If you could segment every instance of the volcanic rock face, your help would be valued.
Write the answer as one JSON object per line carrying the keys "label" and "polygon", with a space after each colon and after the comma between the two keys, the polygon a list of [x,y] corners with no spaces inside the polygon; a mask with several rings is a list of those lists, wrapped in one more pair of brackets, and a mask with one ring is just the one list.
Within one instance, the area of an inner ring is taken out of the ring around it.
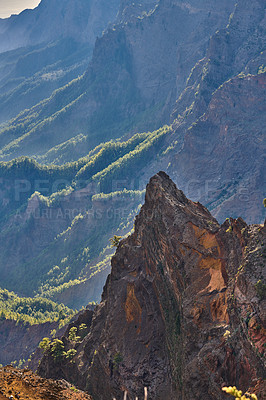
{"label": "volcanic rock face", "polygon": [[[151,398],[156,400],[189,399],[224,399],[221,389],[223,385],[236,385],[243,390],[263,390],[260,380],[263,375],[262,359],[265,340],[265,286],[262,281],[263,265],[265,261],[265,226],[247,226],[242,219],[226,221],[221,227],[202,204],[189,201],[164,172],[160,172],[151,179],[147,187],[145,203],[136,219],[134,234],[121,241],[112,262],[112,271],[105,286],[101,303],[95,311],[92,321],[90,315],[87,322],[89,331],[81,343],[75,345],[77,352],[71,364],[56,361],[47,353],[41,362],[39,372],[43,377],[64,378],[87,390],[96,400],[105,400],[121,395],[121,390],[128,390],[130,399],[143,395],[143,387],[147,386]],[[66,336],[62,338],[67,350],[72,344]]]}

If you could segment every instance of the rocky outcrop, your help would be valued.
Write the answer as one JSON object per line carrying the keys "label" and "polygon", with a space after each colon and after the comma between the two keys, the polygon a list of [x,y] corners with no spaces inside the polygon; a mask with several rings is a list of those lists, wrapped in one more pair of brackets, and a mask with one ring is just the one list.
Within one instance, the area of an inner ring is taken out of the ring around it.
{"label": "rocky outcrop", "polygon": [[147,187],[145,203],[136,219],[134,233],[119,243],[118,249],[112,260],[112,271],[106,282],[101,303],[96,309],[92,318],[88,317],[88,333],[82,341],[73,343],[66,335],[62,339],[67,350],[74,346],[77,352],[71,364],[55,360],[47,353],[41,361],[39,372],[42,376],[67,379],[89,392],[96,400],[105,400],[121,395],[121,390],[127,390],[131,399],[143,395],[143,387],[147,387],[151,398],[160,400],[181,399],[203,399],[212,400],[225,398],[221,390],[222,385],[235,385],[244,391],[248,389],[262,391],[263,366],[263,354],[265,350],[265,284],[262,279],[265,260],[265,226],[260,225],[248,226],[241,218],[227,220],[220,226],[206,208],[187,199],[164,172],[160,172],[151,179]]}

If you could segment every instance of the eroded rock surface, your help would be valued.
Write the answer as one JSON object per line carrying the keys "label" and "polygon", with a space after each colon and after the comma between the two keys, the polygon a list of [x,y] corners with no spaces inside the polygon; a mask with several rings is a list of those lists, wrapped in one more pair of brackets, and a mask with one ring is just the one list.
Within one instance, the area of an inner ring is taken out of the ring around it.
{"label": "eroded rock surface", "polygon": [[112,262],[112,271],[105,286],[101,302],[88,325],[90,330],[81,343],[72,343],[66,336],[62,338],[66,349],[74,346],[77,352],[71,363],[56,361],[47,353],[39,366],[39,373],[45,377],[66,379],[92,394],[95,399],[107,400],[112,396],[121,396],[121,390],[128,390],[130,398],[143,396],[143,387],[148,387],[151,398],[160,400],[185,399],[221,399],[226,397],[221,391],[222,385],[235,385],[244,391],[248,389],[263,393],[262,377],[264,372],[263,357],[265,346],[265,284],[263,286],[263,267],[265,263],[265,226],[260,225],[248,226],[241,218],[228,220],[220,226],[205,207],[187,199],[163,171],[151,178],[147,187],[145,203],[136,219],[134,234],[121,241]]}

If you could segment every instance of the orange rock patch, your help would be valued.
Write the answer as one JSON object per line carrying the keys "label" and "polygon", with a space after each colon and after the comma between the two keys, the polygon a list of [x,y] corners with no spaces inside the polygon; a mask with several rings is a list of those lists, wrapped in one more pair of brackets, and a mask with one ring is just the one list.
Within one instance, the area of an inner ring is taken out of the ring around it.
{"label": "orange rock patch", "polygon": [[202,229],[192,224],[191,225],[196,237],[198,240],[199,244],[207,250],[213,250],[214,254],[206,257],[201,256],[199,263],[199,268],[209,270],[210,277],[210,281],[208,287],[204,291],[206,290],[210,292],[215,290],[219,291],[226,287],[226,286],[222,272],[222,261],[219,257],[221,256],[221,250],[217,240],[215,234],[211,233],[204,229]]}
{"label": "orange rock patch", "polygon": [[127,298],[126,300],[124,310],[125,308],[126,318],[127,322],[130,323],[134,321],[138,324],[138,331],[136,332],[140,333],[141,325],[141,318],[142,310],[139,303],[138,299],[136,297],[134,284],[128,284],[127,289]]}
{"label": "orange rock patch", "polygon": [[193,318],[194,323],[199,326],[200,324],[200,319],[204,310],[204,305],[203,305],[198,304],[194,306],[191,311],[191,314]]}
{"label": "orange rock patch", "polygon": [[219,291],[226,287],[223,276],[222,271],[222,264],[221,260],[213,258],[214,257],[208,257],[206,258],[201,258],[200,262],[199,263],[199,267],[202,269],[208,269],[209,271],[210,277],[210,281],[208,286],[204,291],[206,290],[210,292],[215,290]]}
{"label": "orange rock patch", "polygon": [[204,229],[202,229],[193,224],[191,224],[192,227],[194,231],[196,237],[201,245],[206,249],[217,248],[219,255],[220,253],[220,248],[216,238],[215,234],[211,233]]}
{"label": "orange rock patch", "polygon": [[216,298],[211,302],[210,306],[212,317],[214,321],[225,322],[223,321],[229,322],[229,319],[227,311],[227,300],[225,294],[226,293],[220,293],[217,298]]}

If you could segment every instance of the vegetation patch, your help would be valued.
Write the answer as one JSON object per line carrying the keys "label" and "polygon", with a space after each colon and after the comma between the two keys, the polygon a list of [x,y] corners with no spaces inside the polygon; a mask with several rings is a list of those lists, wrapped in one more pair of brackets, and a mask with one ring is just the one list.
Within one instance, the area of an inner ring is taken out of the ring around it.
{"label": "vegetation patch", "polygon": [[50,300],[40,297],[32,298],[18,297],[16,294],[5,289],[0,289],[0,320],[13,320],[17,322],[33,325],[48,322],[58,322],[59,326],[63,326],[75,315],[75,311],[62,304],[58,304]]}

